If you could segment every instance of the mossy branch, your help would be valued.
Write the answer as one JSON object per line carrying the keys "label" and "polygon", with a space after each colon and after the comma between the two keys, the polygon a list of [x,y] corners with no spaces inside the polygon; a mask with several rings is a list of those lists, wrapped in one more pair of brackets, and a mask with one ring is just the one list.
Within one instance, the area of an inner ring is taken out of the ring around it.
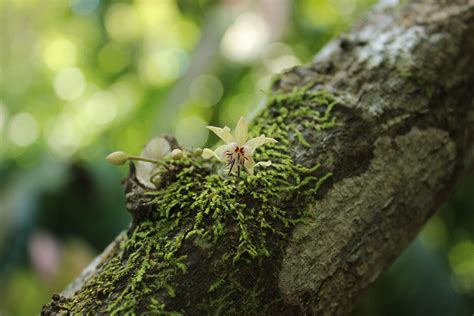
{"label": "mossy branch", "polygon": [[43,313],[69,312],[74,313],[225,314],[348,314],[362,290],[377,278],[416,235],[423,224],[446,197],[462,174],[474,162],[474,107],[472,85],[474,81],[474,37],[474,5],[461,1],[412,1],[403,8],[378,8],[350,32],[332,42],[308,65],[295,68],[281,75],[274,82],[267,106],[252,124],[250,133],[254,136],[264,134],[277,139],[278,143],[256,152],[256,160],[272,160],[272,167],[256,170],[255,176],[245,175],[240,179],[223,175],[218,164],[190,155],[178,160],[167,159],[163,162],[153,190],[141,186],[132,168],[126,186],[128,208],[134,218],[131,227],[116,240],[67,291],[44,307]]}

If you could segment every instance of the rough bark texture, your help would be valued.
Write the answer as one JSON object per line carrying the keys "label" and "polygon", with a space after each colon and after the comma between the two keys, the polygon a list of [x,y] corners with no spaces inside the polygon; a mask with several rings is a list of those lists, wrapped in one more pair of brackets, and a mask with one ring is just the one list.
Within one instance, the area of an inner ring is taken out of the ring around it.
{"label": "rough bark texture", "polygon": [[[281,146],[259,152],[257,158],[271,158],[275,164],[267,171],[257,170],[257,177],[244,176],[243,182],[214,174],[216,165],[193,157],[181,163],[170,162],[156,191],[140,187],[132,173],[127,183],[128,208],[134,216],[134,223],[68,290],[44,307],[43,312],[172,312],[188,314],[348,314],[361,292],[383,272],[418,233],[423,224],[442,203],[464,172],[471,167],[474,159],[474,1],[459,0],[431,1],[413,1],[401,8],[379,6],[362,22],[326,46],[309,65],[297,67],[283,74],[276,80],[267,106],[256,119],[251,133],[275,135]],[[169,194],[180,200],[168,208],[162,203]],[[161,245],[171,241],[176,243],[167,248]]]}

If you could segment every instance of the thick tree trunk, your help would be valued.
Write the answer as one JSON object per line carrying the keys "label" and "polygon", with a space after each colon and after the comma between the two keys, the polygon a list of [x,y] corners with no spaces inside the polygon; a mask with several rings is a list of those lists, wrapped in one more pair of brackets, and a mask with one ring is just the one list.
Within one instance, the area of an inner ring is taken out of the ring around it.
{"label": "thick tree trunk", "polygon": [[275,137],[280,143],[265,148],[256,155],[256,159],[272,159],[273,166],[256,170],[256,176],[243,176],[241,180],[221,176],[218,164],[204,161],[195,154],[178,161],[167,161],[156,189],[150,190],[140,185],[133,170],[127,182],[128,207],[135,221],[62,295],[55,295],[52,302],[43,308],[43,312],[135,312],[201,314],[348,314],[362,291],[384,271],[417,234],[424,223],[442,203],[462,175],[474,162],[474,1],[464,0],[413,1],[401,8],[377,6],[367,19],[327,45],[309,65],[295,68],[281,75],[275,82],[266,107],[253,123],[250,134]]}

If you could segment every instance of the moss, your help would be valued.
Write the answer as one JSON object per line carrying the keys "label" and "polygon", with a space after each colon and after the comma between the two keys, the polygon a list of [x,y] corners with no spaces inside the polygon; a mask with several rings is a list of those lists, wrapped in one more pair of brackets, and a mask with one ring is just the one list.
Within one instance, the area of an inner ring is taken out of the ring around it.
{"label": "moss", "polygon": [[[332,174],[318,164],[307,166],[294,162],[295,149],[312,146],[307,136],[338,125],[331,112],[338,101],[328,92],[313,92],[307,87],[272,96],[265,112],[259,116],[250,132],[251,136],[265,134],[278,140],[277,144],[267,146],[255,154],[255,160],[272,160],[272,167],[257,169],[254,177],[244,174],[241,179],[224,176],[222,165],[189,156],[177,161],[169,160],[158,189],[144,193],[144,204],[152,209],[145,215],[135,216],[136,221],[112,257],[103,263],[97,276],[71,298],[61,303],[60,310],[71,312],[95,311],[101,313],[120,314],[130,312],[160,314],[178,314],[192,311],[202,313],[237,313],[252,314],[275,310],[281,302],[277,289],[277,276],[285,245],[293,226],[305,220],[308,204],[321,186]],[[188,283],[192,284],[194,293],[189,293]],[[202,264],[205,260],[209,264],[203,269]]]}
{"label": "moss", "polygon": [[413,72],[409,69],[401,69],[399,72],[400,76],[403,78],[409,78],[413,77]]}

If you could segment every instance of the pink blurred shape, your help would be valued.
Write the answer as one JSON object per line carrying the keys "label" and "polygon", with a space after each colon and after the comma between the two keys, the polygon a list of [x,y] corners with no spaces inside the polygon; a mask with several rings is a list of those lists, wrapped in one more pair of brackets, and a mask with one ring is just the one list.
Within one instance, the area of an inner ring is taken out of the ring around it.
{"label": "pink blurred shape", "polygon": [[31,237],[28,244],[28,251],[31,263],[37,273],[43,278],[50,280],[57,275],[61,253],[61,246],[58,240],[51,234],[45,231],[36,231]]}

